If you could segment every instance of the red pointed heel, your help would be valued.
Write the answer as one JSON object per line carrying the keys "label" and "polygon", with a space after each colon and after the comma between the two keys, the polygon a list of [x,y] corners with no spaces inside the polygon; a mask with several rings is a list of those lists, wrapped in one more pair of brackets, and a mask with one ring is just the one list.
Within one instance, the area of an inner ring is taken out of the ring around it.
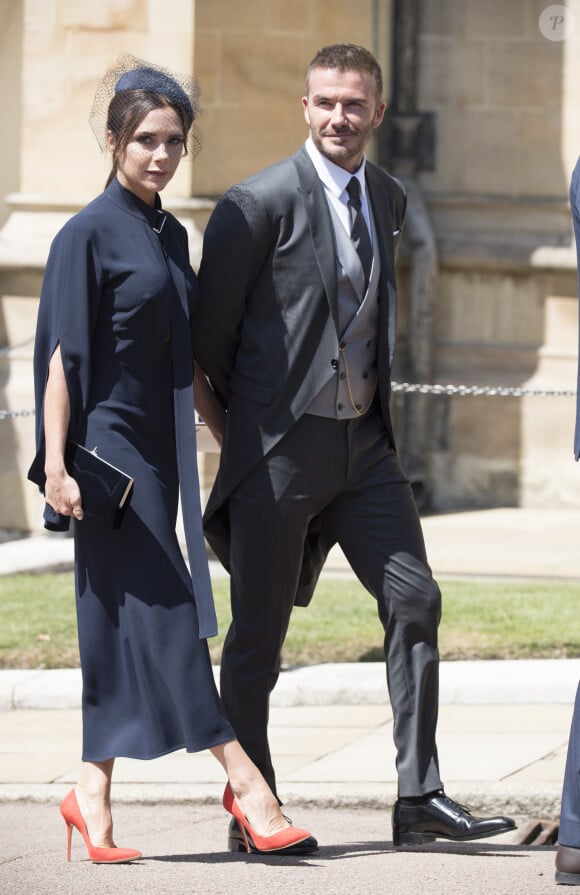
{"label": "red pointed heel", "polygon": [[260,836],[253,830],[238,803],[228,782],[225,788],[223,796],[223,805],[226,811],[233,815],[238,823],[247,852],[252,849],[257,852],[266,853],[274,851],[279,853],[285,849],[305,841],[311,835],[307,830],[291,826],[269,836]]}
{"label": "red pointed heel", "polygon": [[75,827],[81,835],[86,846],[89,858],[94,863],[125,863],[141,857],[142,853],[134,849],[97,847],[91,843],[85,823],[80,812],[74,789],[69,792],[60,805],[60,812],[65,821],[67,828],[67,860],[70,861],[71,855],[72,828]]}

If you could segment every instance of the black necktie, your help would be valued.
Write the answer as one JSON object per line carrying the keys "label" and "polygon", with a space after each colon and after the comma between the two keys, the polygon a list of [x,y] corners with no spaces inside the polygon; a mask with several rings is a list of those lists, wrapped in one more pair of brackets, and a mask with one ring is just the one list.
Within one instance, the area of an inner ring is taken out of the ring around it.
{"label": "black necktie", "polygon": [[360,193],[360,183],[356,177],[352,177],[346,188],[349,195],[348,207],[351,221],[351,238],[361,261],[365,277],[365,286],[368,285],[372,265],[373,253],[368,229],[362,213]]}

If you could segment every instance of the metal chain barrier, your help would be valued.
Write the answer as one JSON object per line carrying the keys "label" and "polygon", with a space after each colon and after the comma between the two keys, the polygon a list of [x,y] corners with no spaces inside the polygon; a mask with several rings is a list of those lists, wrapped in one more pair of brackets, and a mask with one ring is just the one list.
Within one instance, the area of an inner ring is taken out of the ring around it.
{"label": "metal chain barrier", "polygon": [[[0,409],[0,421],[7,419],[12,419],[20,417],[25,417],[35,415],[35,409],[28,409],[13,411],[2,409]],[[13,352],[23,347],[25,347],[33,343],[35,337],[32,336],[17,344],[0,348],[0,359],[7,357]]]}
{"label": "metal chain barrier", "polygon": [[[456,396],[487,397],[552,397],[575,396],[577,390],[567,389],[529,389],[516,387],[496,386],[473,386],[446,384],[426,384],[392,381],[391,386],[392,392],[396,393],[401,392],[409,394]],[[14,411],[0,409],[0,421],[4,420],[30,416],[35,414],[35,409],[26,409]],[[35,340],[33,336],[16,345],[0,348],[0,359],[7,356],[14,351],[30,344]]]}
{"label": "metal chain barrier", "polygon": [[13,419],[19,417],[25,417],[35,415],[35,409],[29,409],[27,410],[12,411],[6,410],[0,410],[0,421],[7,419]]}
{"label": "metal chain barrier", "polygon": [[533,396],[537,397],[560,396],[576,396],[576,390],[564,389],[529,389],[516,387],[494,386],[474,386],[443,384],[421,384],[393,381],[391,385],[394,392],[458,396],[518,397]]}
{"label": "metal chain barrier", "polygon": [[[393,392],[400,392],[412,394],[481,397],[553,397],[576,396],[576,390],[568,389],[529,389],[516,387],[494,386],[474,386],[443,384],[423,384],[393,381],[391,385]],[[0,409],[0,421],[20,417],[35,415],[34,409],[12,411]]]}

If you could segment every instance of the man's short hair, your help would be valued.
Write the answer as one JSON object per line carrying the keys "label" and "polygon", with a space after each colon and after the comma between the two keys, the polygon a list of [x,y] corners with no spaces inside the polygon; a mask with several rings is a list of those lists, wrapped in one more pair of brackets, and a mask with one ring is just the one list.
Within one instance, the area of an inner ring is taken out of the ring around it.
{"label": "man's short hair", "polygon": [[342,72],[349,71],[366,72],[374,78],[377,89],[377,96],[381,98],[383,87],[382,70],[374,55],[364,47],[348,43],[343,43],[326,46],[319,50],[309,64],[306,77],[306,92],[308,93],[310,75],[313,69],[322,68],[335,69]]}

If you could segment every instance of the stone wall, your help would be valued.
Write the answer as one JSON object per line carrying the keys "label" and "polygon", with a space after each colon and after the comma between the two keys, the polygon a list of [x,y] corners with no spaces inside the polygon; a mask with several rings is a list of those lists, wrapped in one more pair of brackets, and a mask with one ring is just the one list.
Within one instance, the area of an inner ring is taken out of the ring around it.
{"label": "stone wall", "polygon": [[[577,116],[580,61],[578,33],[563,41],[549,41],[539,29],[539,16],[548,4],[532,0],[480,3],[475,0],[425,0],[419,47],[420,108],[436,114],[436,169],[419,175],[436,234],[439,259],[434,328],[436,381],[456,384],[503,385],[531,389],[575,389],[577,340],[576,258],[571,239],[570,215],[566,199],[571,170],[580,151],[580,123]],[[431,398],[433,442],[425,448],[431,451],[431,499],[433,508],[506,505],[580,504],[580,480],[571,454],[575,399],[560,397],[486,398]],[[405,316],[403,308],[401,342],[404,366]]]}
{"label": "stone wall", "polygon": [[253,0],[244,4],[234,0],[196,0],[195,50],[196,70],[202,88],[203,126],[205,148],[194,166],[194,187],[197,195],[219,195],[229,186],[271,163],[294,152],[305,139],[306,129],[301,102],[307,65],[317,50],[325,45],[346,40],[372,48],[388,72],[389,19],[390,3],[364,0],[354,3],[343,0],[312,2],[308,0]]}
{"label": "stone wall", "polygon": [[20,146],[22,107],[21,49],[23,24],[22,17],[22,5],[11,0],[0,0],[0,85],[9,85],[9,89],[3,89],[3,130],[2,164],[0,168],[0,227],[8,217],[8,210],[4,200],[5,195],[19,188]]}

